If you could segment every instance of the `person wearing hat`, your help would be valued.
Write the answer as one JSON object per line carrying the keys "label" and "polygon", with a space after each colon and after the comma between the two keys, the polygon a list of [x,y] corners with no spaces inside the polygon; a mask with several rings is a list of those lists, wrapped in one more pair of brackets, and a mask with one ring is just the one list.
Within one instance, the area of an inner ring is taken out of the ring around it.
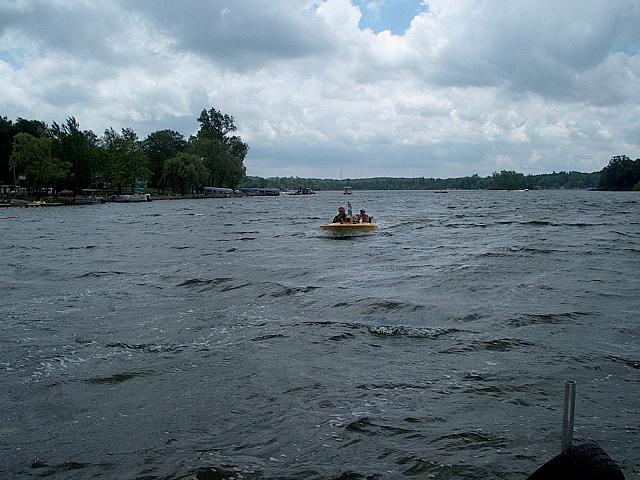
{"label": "person wearing hat", "polygon": [[338,215],[334,217],[333,222],[334,223],[341,223],[346,222],[347,218],[344,207],[340,206],[338,210]]}
{"label": "person wearing hat", "polygon": [[358,221],[361,223],[369,223],[371,222],[370,218],[366,213],[364,209],[360,209],[360,212],[358,216]]}

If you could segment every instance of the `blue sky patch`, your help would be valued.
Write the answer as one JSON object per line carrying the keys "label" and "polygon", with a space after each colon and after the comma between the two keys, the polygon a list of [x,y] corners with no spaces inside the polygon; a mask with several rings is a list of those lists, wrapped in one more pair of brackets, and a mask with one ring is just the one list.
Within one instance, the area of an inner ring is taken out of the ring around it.
{"label": "blue sky patch", "polygon": [[0,49],[0,60],[10,64],[14,68],[22,68],[24,65],[24,59],[25,53],[22,49],[16,48],[17,49],[7,50]]}
{"label": "blue sky patch", "polygon": [[352,0],[353,3],[359,7],[362,13],[360,24],[361,29],[369,28],[376,33],[386,30],[390,30],[393,34],[402,35],[408,28],[412,19],[421,12],[428,10],[421,0]]}
{"label": "blue sky patch", "polygon": [[629,42],[623,40],[619,40],[614,46],[612,50],[613,53],[621,52],[629,56],[635,55],[637,53],[637,49]]}

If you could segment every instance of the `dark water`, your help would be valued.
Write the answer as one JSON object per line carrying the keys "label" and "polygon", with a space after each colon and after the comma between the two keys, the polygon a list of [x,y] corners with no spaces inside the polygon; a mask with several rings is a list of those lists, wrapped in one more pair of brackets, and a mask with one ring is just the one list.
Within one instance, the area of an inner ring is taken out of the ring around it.
{"label": "dark water", "polygon": [[0,211],[0,369],[0,478],[237,478],[252,479],[471,478],[522,479],[559,451],[564,379],[577,380],[576,439],[594,439],[619,463],[628,479],[640,475],[640,337],[640,196],[634,193],[564,192],[356,192],[351,198],[356,209],[364,205],[382,227],[379,235],[344,241],[321,238],[318,225],[332,216],[345,198],[340,192],[298,197],[220,199]]}

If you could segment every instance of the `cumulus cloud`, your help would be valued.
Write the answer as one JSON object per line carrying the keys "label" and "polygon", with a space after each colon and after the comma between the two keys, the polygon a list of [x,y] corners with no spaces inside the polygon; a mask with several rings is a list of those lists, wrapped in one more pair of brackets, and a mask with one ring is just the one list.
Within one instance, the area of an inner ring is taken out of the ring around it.
{"label": "cumulus cloud", "polygon": [[[448,176],[486,174],[505,168],[534,174],[553,170],[599,170],[613,154],[638,155],[640,51],[640,4],[634,0],[579,2],[513,0],[505,4],[475,0],[431,0],[414,17],[403,35],[361,27],[362,9],[348,0],[231,0],[199,1],[106,0],[100,3],[83,0],[16,0],[0,3],[0,114],[13,118],[22,117],[61,122],[70,114],[99,135],[106,128],[132,127],[143,137],[156,129],[171,128],[188,135],[197,129],[196,119],[201,109],[213,107],[235,116],[240,135],[251,145],[246,162],[249,174],[336,177],[342,164],[345,176]],[[379,8],[380,2],[367,2],[371,9]]]}

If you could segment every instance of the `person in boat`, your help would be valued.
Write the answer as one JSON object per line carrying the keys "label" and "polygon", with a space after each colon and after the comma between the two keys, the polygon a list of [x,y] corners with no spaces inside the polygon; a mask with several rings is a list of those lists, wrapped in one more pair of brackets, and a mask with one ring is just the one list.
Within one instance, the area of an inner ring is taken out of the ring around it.
{"label": "person in boat", "polygon": [[344,207],[340,206],[338,210],[338,215],[334,216],[333,223],[343,223],[347,221],[347,218]]}
{"label": "person in boat", "polygon": [[368,214],[367,215],[364,209],[361,209],[359,214],[357,216],[357,222],[360,223],[371,223],[371,220]]}

